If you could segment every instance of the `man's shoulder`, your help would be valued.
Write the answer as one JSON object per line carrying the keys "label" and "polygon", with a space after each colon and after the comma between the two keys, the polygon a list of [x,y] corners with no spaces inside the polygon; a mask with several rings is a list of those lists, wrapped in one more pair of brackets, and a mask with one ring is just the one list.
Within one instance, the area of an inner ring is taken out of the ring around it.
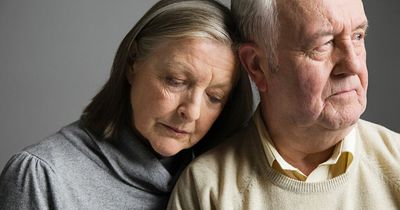
{"label": "man's shoulder", "polygon": [[207,174],[208,177],[213,174],[218,177],[228,176],[231,174],[239,175],[239,171],[246,173],[253,170],[246,170],[252,167],[254,171],[254,164],[258,164],[258,160],[263,159],[262,147],[261,146],[256,128],[253,122],[251,120],[246,126],[239,130],[233,135],[225,140],[222,144],[201,155],[190,164],[187,169],[190,173]]}
{"label": "man's shoulder", "polygon": [[376,172],[383,176],[387,180],[396,186],[400,191],[400,183],[398,178],[398,174],[400,174],[400,169],[398,166],[400,163],[400,134],[399,134],[380,125],[363,120],[359,120],[357,127],[360,143],[361,154],[363,162]]}
{"label": "man's shoulder", "polygon": [[358,124],[357,122],[357,127],[358,133],[363,142],[370,145],[387,148],[388,147],[394,147],[398,152],[400,149],[400,134],[393,131],[383,126],[364,120],[359,120]]}
{"label": "man's shoulder", "polygon": [[241,194],[251,186],[253,182],[261,176],[262,164],[267,164],[266,158],[263,152],[256,128],[252,121],[248,125],[240,130],[217,147],[201,155],[197,158],[188,166],[180,177],[176,185],[169,204],[175,209],[193,209],[193,206],[201,206],[205,209],[217,208],[209,205],[217,203],[227,209],[236,209],[241,207],[233,206],[240,203]]}

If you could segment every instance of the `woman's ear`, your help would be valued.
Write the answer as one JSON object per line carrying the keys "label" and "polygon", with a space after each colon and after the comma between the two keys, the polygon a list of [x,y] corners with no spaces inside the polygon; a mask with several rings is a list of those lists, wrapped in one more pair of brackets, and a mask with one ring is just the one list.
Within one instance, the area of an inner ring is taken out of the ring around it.
{"label": "woman's ear", "polygon": [[133,78],[134,74],[134,64],[128,64],[128,70],[126,72],[126,77],[129,84],[132,85]]}
{"label": "woman's ear", "polygon": [[267,81],[264,73],[268,69],[263,69],[263,67],[261,64],[261,59],[267,57],[264,55],[263,57],[261,53],[263,53],[255,44],[249,43],[245,43],[240,46],[238,53],[240,61],[242,65],[245,69],[257,87],[260,92],[264,92],[267,91]]}
{"label": "woman's ear", "polygon": [[137,47],[137,43],[134,39],[130,44],[128,51],[128,61],[127,66],[128,64],[128,69],[126,72],[126,77],[130,85],[132,85],[132,84],[134,73],[135,66],[136,62],[135,63],[136,57]]}

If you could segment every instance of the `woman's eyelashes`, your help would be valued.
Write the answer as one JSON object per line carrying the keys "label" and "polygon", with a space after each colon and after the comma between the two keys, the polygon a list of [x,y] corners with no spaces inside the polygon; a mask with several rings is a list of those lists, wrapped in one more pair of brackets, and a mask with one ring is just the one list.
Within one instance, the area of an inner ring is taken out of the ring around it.
{"label": "woman's eyelashes", "polygon": [[176,77],[172,76],[166,76],[163,80],[168,88],[174,91],[178,91],[183,90],[188,86],[189,86],[189,82],[185,79],[180,79]]}
{"label": "woman's eyelashes", "polygon": [[209,100],[212,104],[223,104],[224,102],[224,98],[225,97],[214,94],[209,94],[208,92],[207,96]]}
{"label": "woman's eyelashes", "polygon": [[[191,84],[188,80],[184,79],[178,79],[177,77],[171,76],[166,76],[164,79],[165,83],[169,89],[173,90],[174,91],[185,91],[189,89],[190,89]],[[219,91],[206,91],[205,93],[208,99],[208,101],[212,104],[222,104],[225,102],[225,98],[224,94],[218,93],[213,93]]]}
{"label": "woman's eyelashes", "polygon": [[184,85],[185,81],[184,80],[171,77],[166,77],[166,79],[165,79],[167,84],[174,87],[178,87]]}

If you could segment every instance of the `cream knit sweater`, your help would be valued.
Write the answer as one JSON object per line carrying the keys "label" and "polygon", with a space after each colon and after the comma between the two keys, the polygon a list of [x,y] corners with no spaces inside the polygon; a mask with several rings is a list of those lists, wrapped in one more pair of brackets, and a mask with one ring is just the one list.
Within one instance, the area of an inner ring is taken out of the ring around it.
{"label": "cream knit sweater", "polygon": [[356,126],[357,138],[355,159],[346,173],[335,178],[323,182],[309,183],[294,180],[279,173],[270,167],[263,152],[261,143],[255,126],[252,122],[244,129],[224,144],[200,157],[191,164],[181,176],[170,199],[169,208],[174,210],[217,209],[225,210],[242,209],[256,210],[275,209],[279,210],[288,209],[381,209],[400,209],[400,135],[376,124],[360,120]]}

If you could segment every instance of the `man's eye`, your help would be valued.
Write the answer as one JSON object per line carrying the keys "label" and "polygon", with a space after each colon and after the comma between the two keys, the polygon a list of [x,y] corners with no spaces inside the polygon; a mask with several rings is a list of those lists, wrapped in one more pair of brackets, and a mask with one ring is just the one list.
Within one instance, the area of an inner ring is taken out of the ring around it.
{"label": "man's eye", "polygon": [[330,50],[334,45],[334,44],[333,40],[331,40],[322,45],[314,49],[315,52],[320,53],[326,52]]}
{"label": "man's eye", "polygon": [[352,38],[354,40],[358,41],[363,40],[365,35],[362,33],[355,33]]}

